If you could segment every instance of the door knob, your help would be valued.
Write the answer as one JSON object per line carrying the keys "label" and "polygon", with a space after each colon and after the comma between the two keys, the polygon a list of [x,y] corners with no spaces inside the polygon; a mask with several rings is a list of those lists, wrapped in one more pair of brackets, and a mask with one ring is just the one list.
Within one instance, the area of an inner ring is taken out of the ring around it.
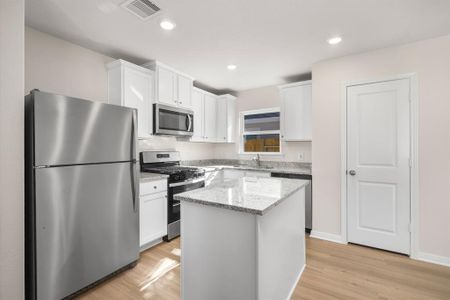
{"label": "door knob", "polygon": [[355,176],[356,175],[356,171],[354,170],[350,170],[349,173],[351,176]]}

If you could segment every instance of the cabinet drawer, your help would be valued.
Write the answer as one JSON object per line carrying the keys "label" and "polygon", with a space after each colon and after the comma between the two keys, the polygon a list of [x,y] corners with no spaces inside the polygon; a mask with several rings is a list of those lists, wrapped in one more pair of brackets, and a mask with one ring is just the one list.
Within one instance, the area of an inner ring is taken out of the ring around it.
{"label": "cabinet drawer", "polygon": [[167,180],[166,179],[155,181],[143,183],[140,184],[140,195],[145,195],[163,192],[166,191],[167,191]]}

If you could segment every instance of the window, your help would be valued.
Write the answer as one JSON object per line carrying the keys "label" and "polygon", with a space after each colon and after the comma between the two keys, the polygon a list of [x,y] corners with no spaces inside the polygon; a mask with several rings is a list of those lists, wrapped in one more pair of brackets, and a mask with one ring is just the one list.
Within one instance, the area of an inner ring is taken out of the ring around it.
{"label": "window", "polygon": [[280,144],[280,112],[279,108],[274,108],[263,110],[242,112],[240,117],[241,131],[241,153],[255,153],[276,154],[281,153]]}

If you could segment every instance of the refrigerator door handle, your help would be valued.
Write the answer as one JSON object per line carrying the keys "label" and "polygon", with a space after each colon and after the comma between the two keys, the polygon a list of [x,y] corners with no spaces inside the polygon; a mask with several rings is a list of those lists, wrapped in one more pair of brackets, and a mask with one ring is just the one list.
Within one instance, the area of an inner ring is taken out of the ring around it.
{"label": "refrigerator door handle", "polygon": [[136,110],[133,110],[132,113],[131,139],[130,155],[131,157],[131,173],[132,189],[133,209],[136,213],[137,211],[137,205],[138,201],[137,198],[139,195],[139,183],[137,171],[137,166],[135,156],[136,133],[136,128],[137,124],[136,117]]}
{"label": "refrigerator door handle", "polygon": [[134,212],[137,212],[138,210],[137,204],[138,202],[139,193],[139,189],[138,170],[137,164],[136,162],[132,162],[131,165],[131,171],[132,191],[132,203]]}
{"label": "refrigerator door handle", "polygon": [[136,114],[137,114],[136,110],[133,110],[132,113],[132,121],[131,132],[131,136],[130,159],[131,161],[135,161],[137,156],[136,155],[136,148],[135,150],[137,138],[136,136],[137,126],[137,119]]}

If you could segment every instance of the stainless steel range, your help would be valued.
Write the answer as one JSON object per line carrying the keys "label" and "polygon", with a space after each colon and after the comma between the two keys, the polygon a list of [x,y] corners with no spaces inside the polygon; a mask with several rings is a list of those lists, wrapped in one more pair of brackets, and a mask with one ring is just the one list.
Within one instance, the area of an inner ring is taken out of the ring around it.
{"label": "stainless steel range", "polygon": [[145,172],[163,174],[169,175],[168,182],[168,234],[163,240],[168,241],[180,235],[180,203],[178,200],[174,200],[174,195],[195,189],[205,187],[205,182],[204,180],[205,170],[198,168],[180,166],[180,154],[176,151],[145,151],[140,153],[141,172]]}

